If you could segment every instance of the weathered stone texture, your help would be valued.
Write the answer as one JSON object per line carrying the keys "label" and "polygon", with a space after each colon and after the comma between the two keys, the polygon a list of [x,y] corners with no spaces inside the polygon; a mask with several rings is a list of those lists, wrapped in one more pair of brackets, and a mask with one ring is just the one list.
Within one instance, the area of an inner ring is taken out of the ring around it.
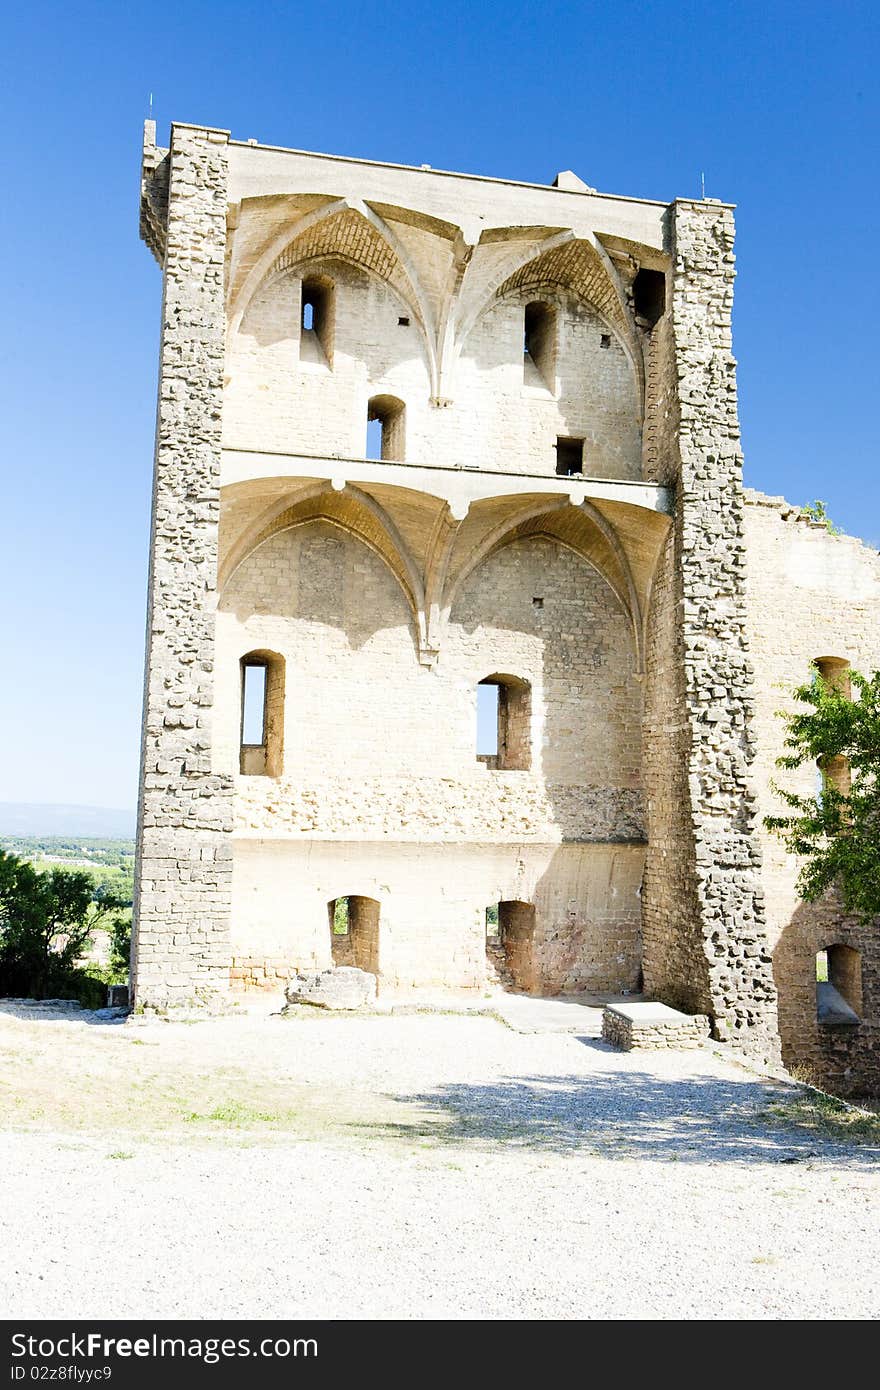
{"label": "weathered stone texture", "polygon": [[[779,995],[779,1018],[784,1060],[846,1095],[880,1091],[880,920],[865,924],[847,915],[833,892],[817,904],[802,903],[795,889],[799,863],[786,853],[780,838],[763,828],[763,817],[783,810],[772,784],[810,796],[817,791],[817,769],[808,765],[794,771],[777,768],[785,731],[779,711],[794,711],[793,689],[809,680],[811,661],[834,657],[865,673],[880,668],[880,553],[849,536],[834,535],[783,500],[747,490],[745,512],[747,551],[747,615],[750,650],[756,673],[753,727],[756,744],[754,776],[758,796],[768,928]],[[860,951],[862,995],[859,1026],[845,1030],[828,1029],[817,1018],[816,953],[837,942]]]}
{"label": "weathered stone texture", "polygon": [[775,990],[767,945],[753,798],[749,778],[752,696],[745,623],[741,469],[734,361],[731,353],[730,324],[734,271],[732,214],[720,205],[676,203],[670,226],[673,259],[671,321],[677,382],[674,412],[669,388],[657,390],[667,415],[656,427],[661,452],[679,463],[674,537],[653,602],[649,681],[653,681],[648,760],[654,763],[647,782],[650,851],[645,900],[645,988],[711,1014],[719,1033],[761,1053],[775,1050]]}
{"label": "weathered stone texture", "polygon": [[211,710],[213,703],[214,637],[224,343],[223,268],[226,221],[226,137],[219,133],[175,127],[172,138],[164,269],[164,287],[148,615],[148,645],[133,958],[136,1003],[144,1005],[225,989],[228,983],[232,813],[231,778],[211,771]]}
{"label": "weathered stone texture", "polygon": [[376,978],[374,974],[352,966],[336,966],[324,971],[295,975],[287,985],[286,994],[288,1005],[309,1005],[330,1010],[350,1011],[369,1006],[376,998]]}
{"label": "weathered stone texture", "polygon": [[602,1039],[621,1050],[687,1049],[701,1046],[709,1036],[709,1019],[703,1015],[687,1015],[665,1006],[651,1003],[635,1003],[630,1005],[605,1005],[602,1019]]}

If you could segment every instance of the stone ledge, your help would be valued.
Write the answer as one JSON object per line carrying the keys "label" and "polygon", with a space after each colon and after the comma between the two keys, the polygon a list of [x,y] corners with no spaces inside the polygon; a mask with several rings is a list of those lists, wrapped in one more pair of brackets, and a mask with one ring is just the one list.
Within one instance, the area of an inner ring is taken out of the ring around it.
{"label": "stone ledge", "polygon": [[671,1048],[676,1049],[699,1047],[709,1037],[709,1021],[705,1015],[687,1015],[658,1002],[634,1002],[604,1006],[602,1021],[602,1036],[604,1041],[622,1050]]}

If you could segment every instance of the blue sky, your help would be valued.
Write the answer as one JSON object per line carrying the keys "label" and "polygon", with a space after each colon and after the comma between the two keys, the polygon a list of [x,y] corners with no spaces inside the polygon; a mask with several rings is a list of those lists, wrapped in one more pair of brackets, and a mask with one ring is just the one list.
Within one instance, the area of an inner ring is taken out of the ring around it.
{"label": "blue sky", "polygon": [[151,91],[162,141],[171,119],[228,127],[236,138],[540,182],[569,167],[603,191],[661,199],[705,193],[738,203],[738,278],[734,327],[748,484],[802,503],[820,496],[843,528],[880,544],[875,416],[878,187],[878,6],[866,3],[719,3],[445,4],[166,4],[31,4],[7,9],[4,24],[0,101],[3,137],[0,215],[6,312],[0,567],[3,588],[0,800],[61,801],[127,807],[135,802],[141,697],[148,527],[160,293],[160,273],[137,235],[139,146]]}

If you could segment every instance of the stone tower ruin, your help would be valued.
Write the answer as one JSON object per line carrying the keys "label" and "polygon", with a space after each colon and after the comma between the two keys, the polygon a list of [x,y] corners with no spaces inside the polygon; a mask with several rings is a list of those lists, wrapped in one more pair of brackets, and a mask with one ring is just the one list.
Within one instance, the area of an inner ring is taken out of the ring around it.
{"label": "stone tower ruin", "polygon": [[[816,656],[877,662],[877,556],[847,537],[840,542],[779,501],[743,495],[731,319],[734,273],[732,208],[714,200],[658,202],[601,194],[566,172],[549,187],[241,143],[224,131],[175,123],[166,150],[145,126],[140,231],[164,272],[133,977],[136,1004],[159,1007],[282,985],[293,971],[353,962],[377,975],[380,993],[483,992],[491,981],[536,994],[638,992],[711,1017],[716,1035],[771,1056],[781,1021],[787,1054],[848,1068],[878,1045],[861,996],[859,1028],[825,1046],[815,1012],[815,962],[825,919],[809,912],[793,934],[795,868],[761,832],[762,795],[779,743],[779,678],[801,679]],[[830,636],[855,583],[865,606],[845,641]],[[788,587],[805,620],[779,644]],[[854,923],[833,928],[855,950]]]}

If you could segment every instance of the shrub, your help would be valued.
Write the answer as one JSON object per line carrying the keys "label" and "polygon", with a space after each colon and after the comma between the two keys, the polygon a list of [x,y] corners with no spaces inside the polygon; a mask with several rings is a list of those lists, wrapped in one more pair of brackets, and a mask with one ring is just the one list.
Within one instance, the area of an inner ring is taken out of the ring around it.
{"label": "shrub", "polygon": [[30,863],[0,849],[0,994],[40,998],[57,997],[74,998],[93,1007],[103,1002],[106,992],[105,984],[79,965],[91,942],[93,931],[107,918],[124,907],[124,902],[104,887],[96,889],[88,872],[55,868],[40,874]]}

